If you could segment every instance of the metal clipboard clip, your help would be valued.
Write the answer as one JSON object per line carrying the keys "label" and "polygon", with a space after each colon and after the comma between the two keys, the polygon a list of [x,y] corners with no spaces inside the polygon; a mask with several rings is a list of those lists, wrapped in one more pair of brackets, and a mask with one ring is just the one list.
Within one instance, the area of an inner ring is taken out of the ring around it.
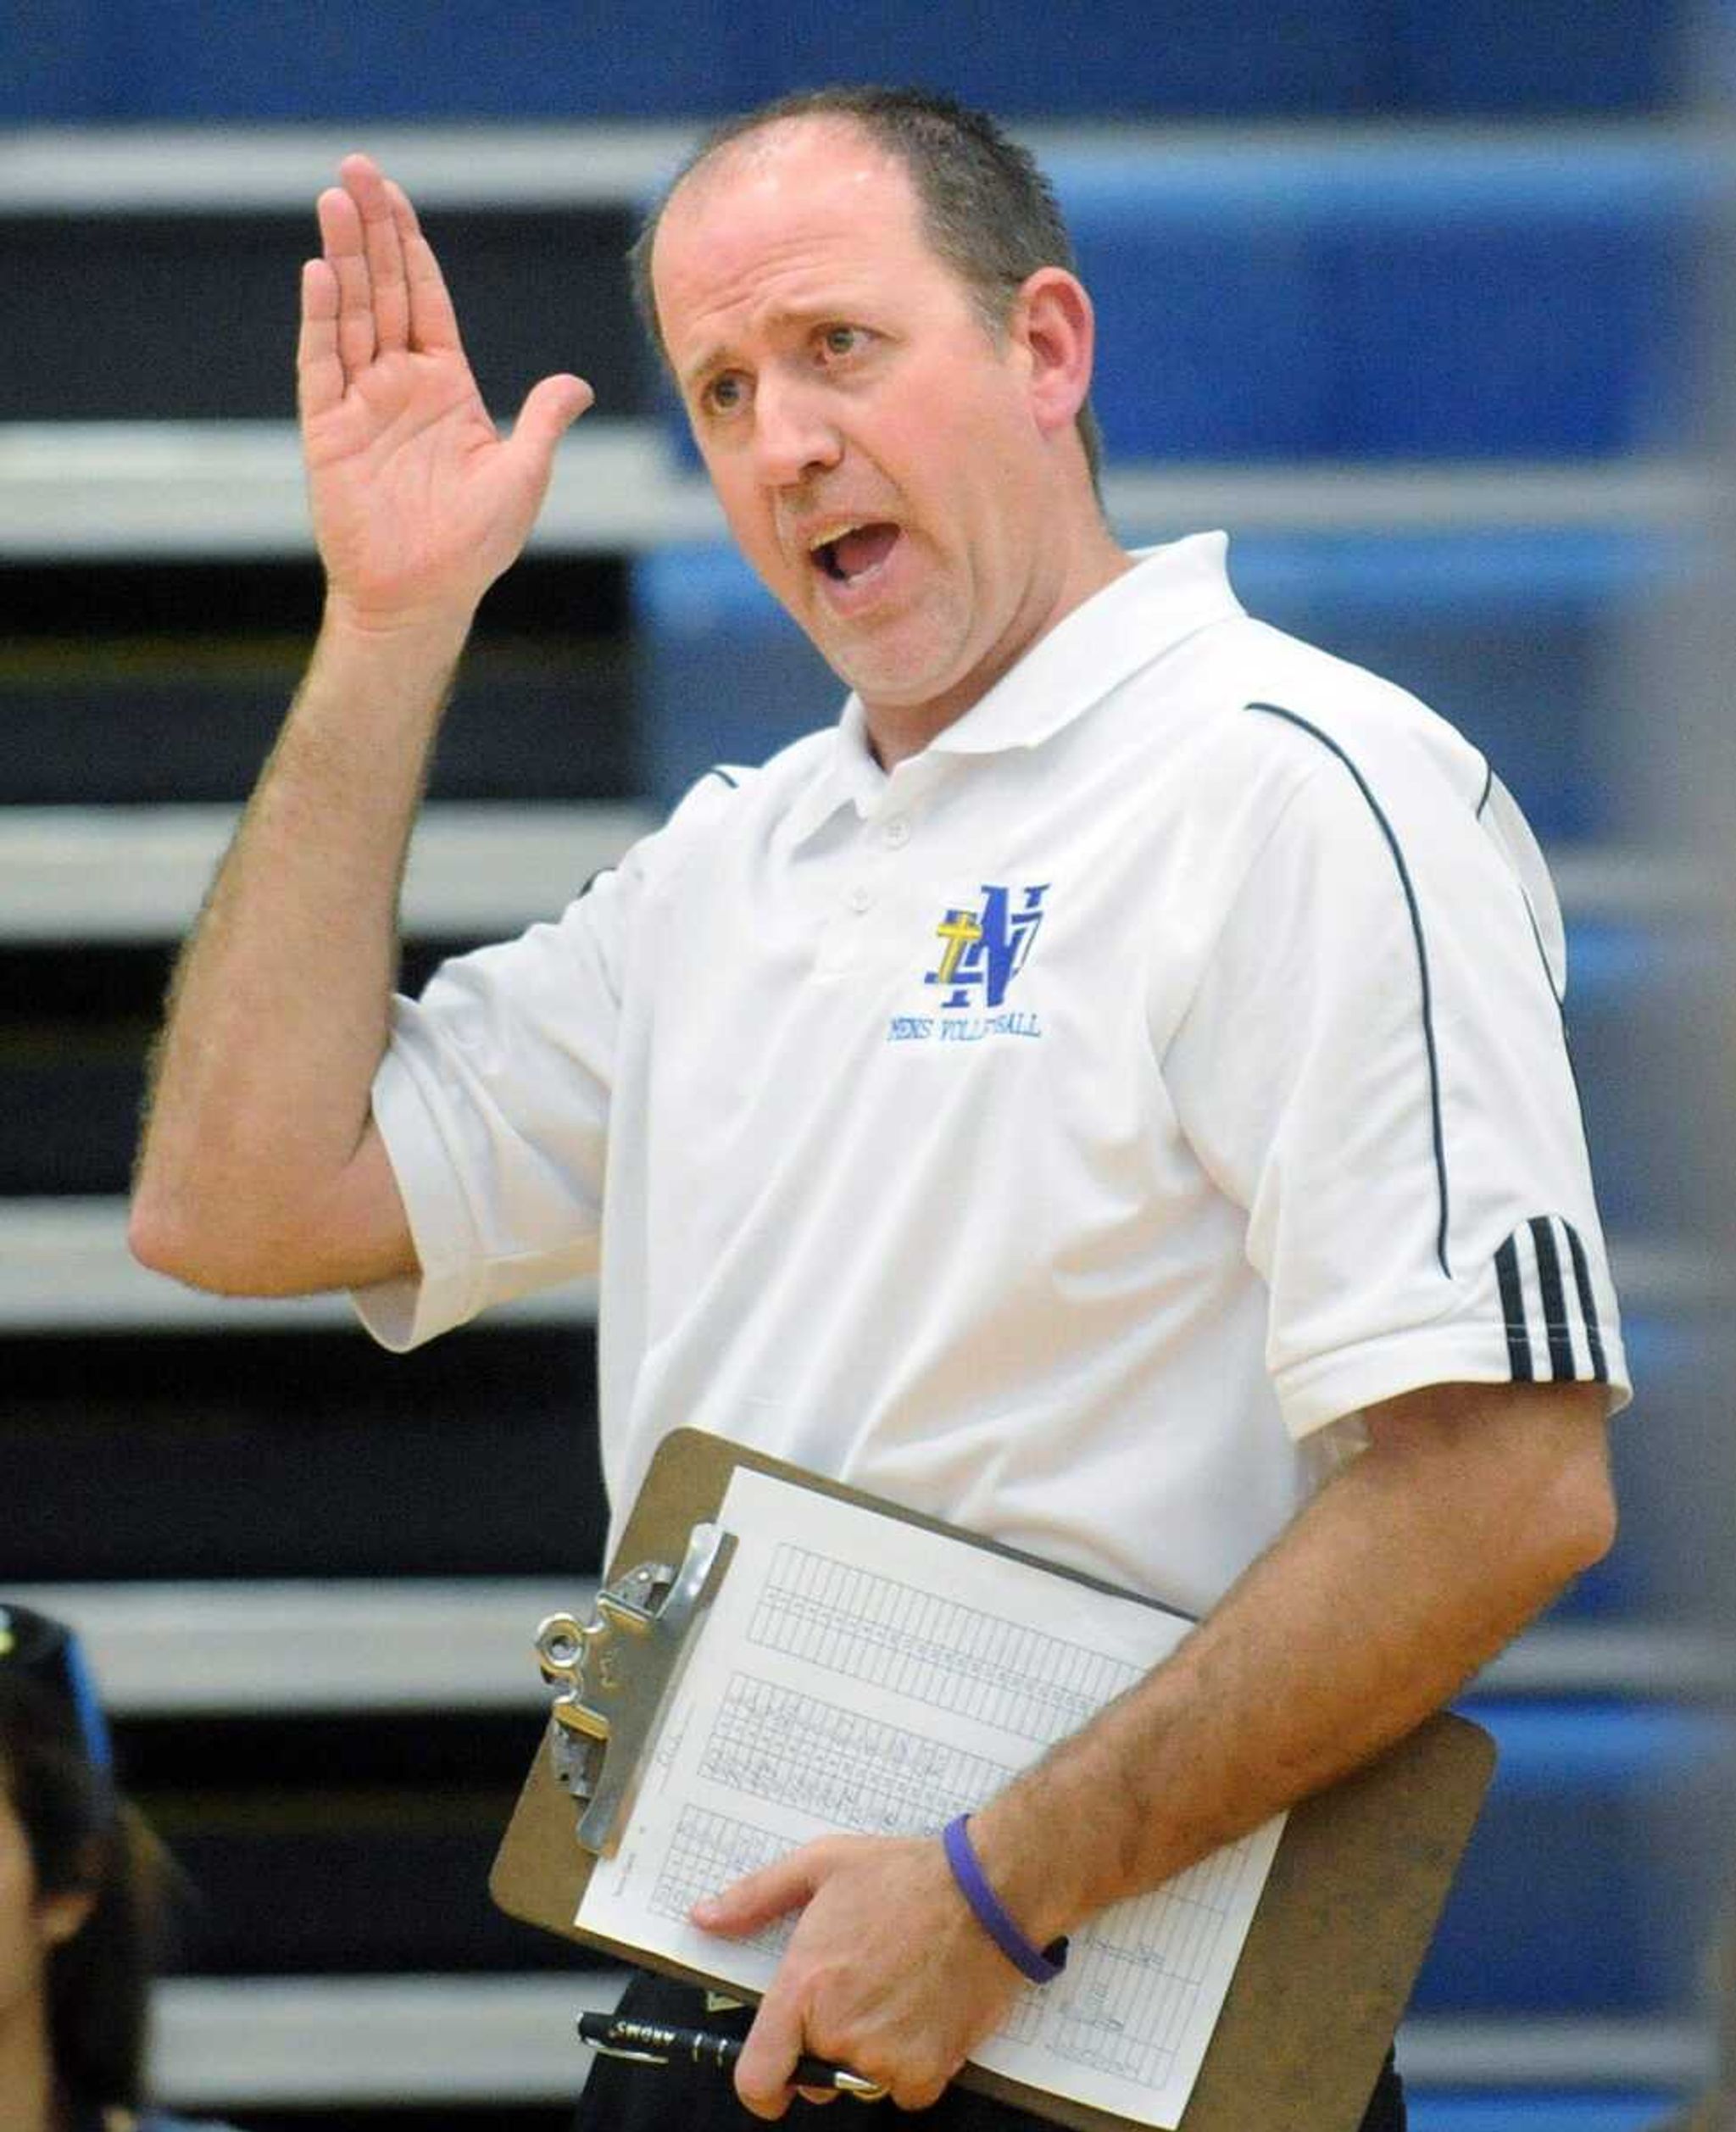
{"label": "metal clipboard clip", "polygon": [[602,1856],[613,1851],[626,1825],[643,1765],[687,1657],[689,1634],[715,1595],[735,1547],[734,1537],[712,1523],[695,1524],[680,1569],[659,1562],[643,1563],[599,1589],[589,1621],[561,1612],[547,1617],[537,1627],[535,1650],[545,1680],[563,1689],[553,1701],[551,1751],[557,1782],[581,1804],[576,1840],[583,1848]]}

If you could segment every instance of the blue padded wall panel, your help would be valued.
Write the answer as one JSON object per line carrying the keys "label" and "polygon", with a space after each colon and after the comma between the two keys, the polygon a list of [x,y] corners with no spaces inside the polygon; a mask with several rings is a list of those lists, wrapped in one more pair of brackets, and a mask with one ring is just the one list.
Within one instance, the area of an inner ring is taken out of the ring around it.
{"label": "blue padded wall panel", "polygon": [[1321,235],[1330,253],[1331,312],[1345,351],[1346,448],[1391,455],[1555,457],[1616,453],[1675,442],[1691,415],[1687,379],[1694,246],[1703,219],[1725,183],[1711,159],[1690,148],[1611,139],[1563,148],[1518,137],[1490,152],[1421,147],[1394,150],[1388,168],[1351,184],[1346,165],[1321,205]]}
{"label": "blue padded wall panel", "polygon": [[1665,448],[1678,437],[1688,418],[1686,298],[1692,287],[1691,241],[1644,212],[1624,216],[1612,205],[1594,223],[1577,210],[1566,214],[1491,205],[1483,219],[1451,210],[1400,231],[1360,231],[1336,243],[1331,278],[1344,361],[1345,407],[1355,410],[1354,435],[1344,437],[1344,449],[1399,458],[1474,457],[1570,458]]}
{"label": "blue padded wall panel", "polygon": [[940,8],[930,0],[876,0],[849,10],[799,8],[779,12],[775,35],[762,36],[760,97],[837,81],[918,83],[1010,117],[1073,119],[1235,115],[1300,117],[1372,109],[1389,84],[1390,26],[1383,11],[1360,0],[1271,0],[1253,11],[1241,0],[1171,0],[1159,14],[1127,7],[1121,0],[1087,0],[1060,10],[1038,0],[960,0]]}
{"label": "blue padded wall panel", "polygon": [[1690,2012],[1697,2000],[1705,1950],[1717,1921],[1717,1897],[1696,1847],[1673,1840],[1689,1817],[1725,1794],[1732,1777],[1730,1725],[1707,1714],[1655,1706],[1471,1701],[1465,1712],[1494,1733],[1500,1756],[1487,1804],[1467,1849],[1411,2005],[1428,2014]]}
{"label": "blue padded wall panel", "polygon": [[161,8],[140,0],[41,0],[0,27],[0,119],[332,117],[704,116],[828,79],[919,81],[1014,116],[1310,118],[1388,111],[1433,113],[1622,112],[1659,108],[1675,86],[1680,7],[1664,0],[1542,0],[1516,10],[1501,0],[1468,0],[1446,12],[1427,0],[1273,0],[1255,10],[1235,0],[1176,0],[1157,16],[1097,0],[1064,9],[970,0],[944,10],[925,0],[874,0],[846,14],[769,4],[696,16],[690,8],[590,0],[568,9],[489,14],[410,0],[387,10],[333,9],[297,0],[238,15],[200,0]]}
{"label": "blue padded wall panel", "polygon": [[1322,327],[1327,299],[1323,261],[1306,220],[1282,188],[1227,155],[1191,157],[1185,164],[1057,158],[1052,173],[1073,234],[1080,269],[1097,312],[1097,362],[1092,396],[1110,462],[1155,459],[1301,459],[1333,451],[1339,415],[1334,340]]}
{"label": "blue padded wall panel", "polygon": [[222,0],[181,0],[165,8],[146,0],[114,0],[120,78],[127,84],[126,116],[146,120],[326,120],[661,118],[722,114],[742,103],[754,33],[750,15],[740,10],[707,11],[701,19],[679,0],[588,0],[576,8],[504,11],[416,3],[386,8],[333,8],[316,0],[287,0],[237,16]]}
{"label": "blue padded wall panel", "polygon": [[1506,142],[1339,150],[1330,145],[1078,152],[1054,159],[1053,172],[1101,319],[1097,401],[1114,459],[1572,456],[1613,453],[1668,441],[1687,418],[1684,342],[1695,228],[1720,180],[1711,159],[1674,145],[1615,142],[1558,149]]}
{"label": "blue padded wall panel", "polygon": [[15,0],[0,14],[0,123],[59,124],[110,120],[117,114],[120,86],[116,80],[109,14],[101,0]]}
{"label": "blue padded wall panel", "polygon": [[1687,2098],[1669,2092],[1639,2090],[1516,2090],[1456,2091],[1420,2088],[1406,2082],[1409,2132],[1655,2132]]}
{"label": "blue padded wall panel", "polygon": [[1403,109],[1480,115],[1639,113],[1666,107],[1685,86],[1679,77],[1688,9],[1674,0],[1457,0],[1449,8],[1434,0],[1391,0],[1395,101]]}

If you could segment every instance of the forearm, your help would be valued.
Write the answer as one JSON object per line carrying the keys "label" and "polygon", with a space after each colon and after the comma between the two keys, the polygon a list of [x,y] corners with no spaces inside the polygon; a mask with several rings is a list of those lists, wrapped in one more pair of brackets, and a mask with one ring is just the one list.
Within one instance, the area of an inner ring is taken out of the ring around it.
{"label": "forearm", "polygon": [[[1039,1946],[1120,1899],[1151,1888],[1359,1764],[1438,1706],[1572,1574],[1605,1549],[1614,1530],[1599,1387],[1443,1385],[1389,1401],[1366,1414],[1372,1446],[1322,1492],[1166,1662],[970,1818],[970,1838],[989,1882],[1025,1936]],[[746,1934],[797,1906],[802,1914],[737,2068],[737,2090],[756,2115],[780,2116],[797,2053],[807,2048],[884,2082],[901,2107],[924,2107],[1008,2013],[1020,1977],[961,1895],[938,1840],[833,1837],[804,1845],[694,1908],[704,1929]]]}
{"label": "forearm", "polygon": [[[359,622],[333,604],[304,681],[181,960],[155,1059],[134,1199],[133,1248],[147,1262],[202,1286],[259,1292],[292,1290],[386,1272],[401,1254],[391,1233],[357,1237],[352,1220],[333,1218],[368,1131],[370,1089],[386,1040],[397,952],[397,905],[403,863],[435,732],[469,623],[467,610],[431,614],[392,629]],[[341,1236],[347,1262],[327,1263],[331,1239]]]}
{"label": "forearm", "polygon": [[1438,1709],[1607,1544],[1611,1528],[1599,1394],[1533,1387],[1516,1402],[1507,1388],[1446,1387],[1393,1406],[1409,1410],[1324,1489],[1166,1662],[971,1820],[971,1839],[1001,1899],[1038,1945],[1116,1900],[1150,1888],[1355,1767]]}
{"label": "forearm", "polygon": [[509,440],[497,433],[466,361],[444,277],[407,198],[365,155],[351,155],[317,203],[322,253],[303,265],[297,387],[311,515],[329,590],[326,621],[310,670],[180,965],[153,1068],[130,1239],[138,1258],[196,1285],[241,1293],[284,1293],[368,1283],[415,1270],[415,1254],[397,1184],[370,1115],[370,1088],[387,1041],[399,883],[434,733],[476,604],[520,552],[548,487],[557,441],[592,399],[589,386],[565,372],[542,380],[527,395]]}

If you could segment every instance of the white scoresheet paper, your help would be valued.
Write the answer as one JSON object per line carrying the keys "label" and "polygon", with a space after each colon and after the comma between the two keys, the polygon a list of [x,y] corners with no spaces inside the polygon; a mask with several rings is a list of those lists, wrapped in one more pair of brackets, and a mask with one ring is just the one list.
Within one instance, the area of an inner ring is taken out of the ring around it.
{"label": "white scoresheet paper", "polygon": [[[794,1915],[744,1942],[704,1934],[686,1921],[691,1903],[810,1838],[831,1833],[930,1834],[980,1803],[1166,1656],[1187,1632],[1186,1622],[771,1478],[738,1468],[717,1519],[737,1539],[736,1553],[689,1657],[619,1851],[594,1868],[577,1914],[579,1924],[757,1991],[770,1984]],[[1282,1816],[1147,1895],[1113,1907],[1074,1933],[1067,1970],[1050,1985],[1025,1988],[1007,2023],[974,2054],[983,2067],[1154,2126],[1174,2128],[1189,2096],[1282,1832]]]}

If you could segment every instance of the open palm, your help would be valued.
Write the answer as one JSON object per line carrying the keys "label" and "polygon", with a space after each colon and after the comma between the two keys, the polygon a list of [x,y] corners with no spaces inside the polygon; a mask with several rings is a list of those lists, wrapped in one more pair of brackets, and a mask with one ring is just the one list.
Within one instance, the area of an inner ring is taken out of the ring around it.
{"label": "open palm", "polygon": [[366,156],[353,155],[341,165],[342,186],[321,194],[318,205],[324,255],[303,268],[298,371],[303,436],[314,529],[331,593],[358,615],[387,621],[459,603],[473,604],[517,556],[542,504],[558,439],[592,399],[589,387],[570,374],[547,377],[529,393],[510,438],[500,437],[483,404],[465,354],[443,277],[407,198]]}

